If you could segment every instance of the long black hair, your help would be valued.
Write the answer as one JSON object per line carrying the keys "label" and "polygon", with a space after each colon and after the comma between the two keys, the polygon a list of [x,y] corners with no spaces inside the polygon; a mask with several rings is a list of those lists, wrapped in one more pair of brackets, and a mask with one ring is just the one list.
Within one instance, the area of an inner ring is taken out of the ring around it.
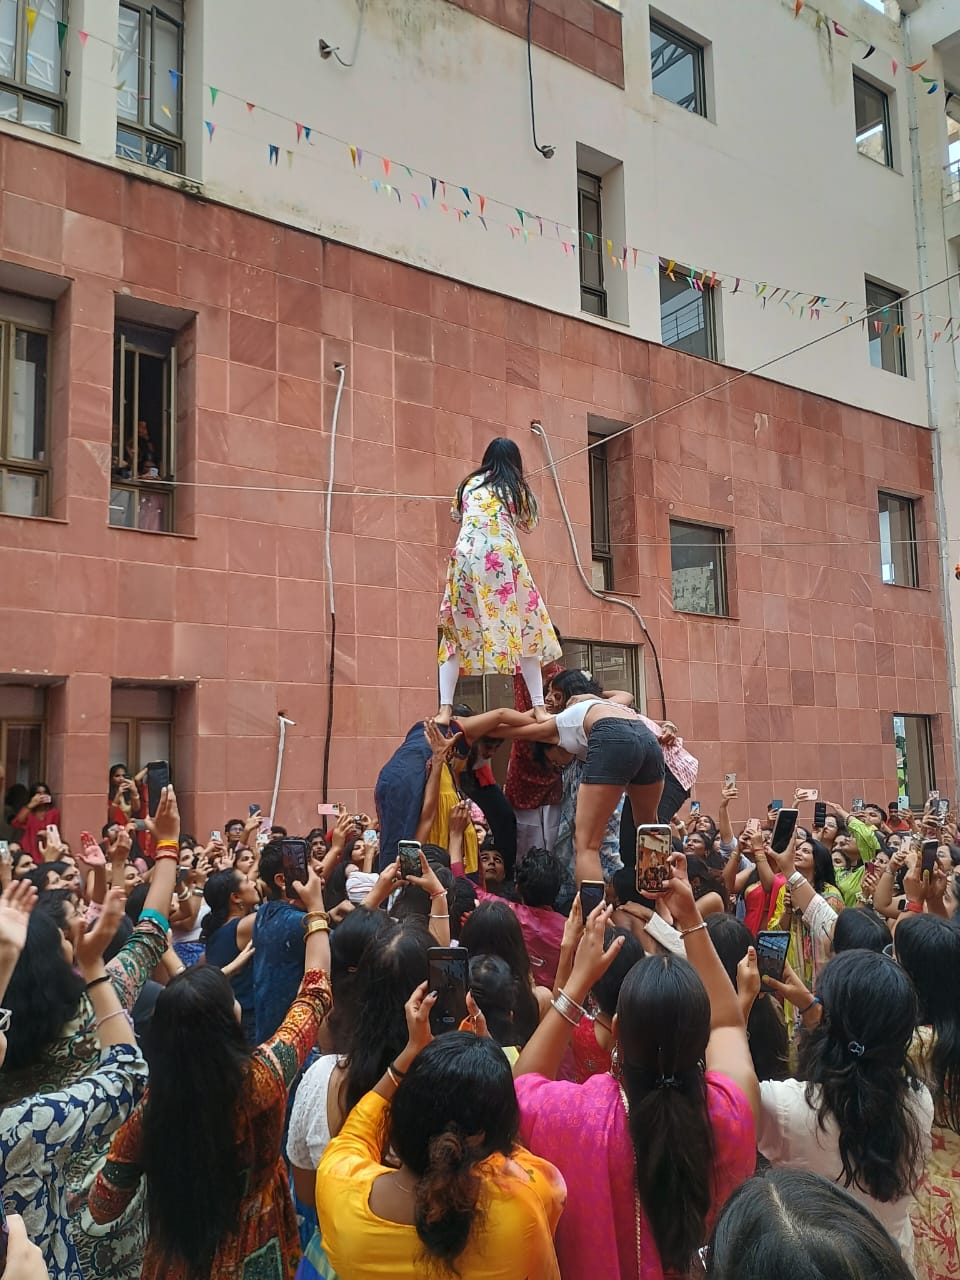
{"label": "long black hair", "polygon": [[551,689],[559,692],[562,697],[565,707],[572,697],[585,694],[591,694],[599,698],[603,693],[603,688],[592,676],[589,672],[576,669],[567,669],[552,678]]}
{"label": "long black hair", "polygon": [[331,968],[330,977],[334,1003],[326,1022],[335,1051],[342,1051],[349,1034],[349,1030],[359,1015],[357,1007],[357,995],[360,984],[360,966],[363,954],[369,942],[391,927],[391,921],[384,911],[358,906],[330,933]]}
{"label": "long black hair", "polygon": [[435,1260],[452,1272],[482,1212],[480,1201],[482,1185],[475,1166],[497,1152],[507,1157],[513,1149],[519,1132],[520,1114],[509,1063],[495,1041],[466,1032],[452,1032],[430,1043],[418,1054],[394,1095],[390,1116],[389,1145],[417,1178],[414,1221],[428,1261]]}
{"label": "long black hair", "polygon": [[[782,1080],[788,1076],[789,1036],[780,1006],[772,996],[761,989],[751,1009],[747,1025],[750,1052],[758,1080]],[[724,913],[715,913],[706,917],[707,930],[719,958],[732,983],[736,988],[738,965],[756,941],[746,926],[731,915]]]}
{"label": "long black hair", "polygon": [[835,870],[829,848],[821,842],[811,837],[811,838],[800,843],[810,843],[812,849],[814,869],[814,887],[817,894],[822,894],[827,883],[836,888]]}
{"label": "long black hair", "polygon": [[213,936],[229,919],[232,895],[238,892],[245,878],[236,868],[228,868],[212,873],[208,878],[204,887],[203,896],[210,909],[201,926],[200,936],[203,943],[207,943]]}
{"label": "long black hair", "polygon": [[846,907],[838,913],[834,928],[832,947],[834,955],[853,949],[866,950],[881,954],[892,939],[885,920],[869,906],[859,906],[854,908]]}
{"label": "long black hair", "polygon": [[806,1103],[817,1111],[819,1129],[825,1130],[828,1118],[836,1122],[845,1187],[855,1186],[885,1204],[912,1192],[922,1169],[921,1132],[911,1101],[920,1085],[910,1066],[908,1052],[917,1022],[917,997],[908,973],[889,957],[864,950],[851,950],[834,957],[821,972],[816,989],[824,1010],[820,1026],[801,1037],[798,1048],[798,1076],[806,1082]]}
{"label": "long black hair", "polygon": [[490,1035],[500,1046],[518,1046],[520,1042],[515,1016],[517,1003],[518,982],[506,962],[498,956],[486,955],[473,955],[469,962],[469,984],[473,997],[483,1012]]}
{"label": "long black hair", "polygon": [[[194,966],[175,976],[157,998],[146,1048],[151,1080],[142,1115],[142,1166],[147,1178],[147,1200],[151,1240],[167,1264],[183,1266],[191,1280],[209,1277],[221,1241],[236,1227],[244,1191],[244,1171],[239,1167],[235,1125],[248,1075],[251,1052],[234,1012],[234,993],[229,979],[213,966]],[[182,1125],[184,1115],[190,1116],[189,1159],[183,1160]],[[211,1098],[212,1081],[217,1095]]]}
{"label": "long black hair", "polygon": [[479,467],[464,478],[457,491],[456,502],[457,509],[462,513],[464,489],[473,479],[482,477],[512,515],[532,527],[538,521],[538,503],[524,477],[522,457],[516,444],[507,438],[497,437],[488,444]]}
{"label": "long black hair", "polygon": [[624,979],[617,1006],[619,1054],[628,1106],[628,1126],[635,1153],[637,1190],[656,1242],[662,1268],[686,1274],[706,1234],[706,1221],[710,1206],[715,1145],[708,1112],[704,1060],[710,1033],[710,1002],[702,981],[688,961],[670,955],[647,957],[635,964]]}
{"label": "long black hair", "polygon": [[62,949],[63,935],[54,916],[42,910],[33,910],[29,920],[26,943],[13,972],[4,997],[4,1005],[13,1012],[7,1034],[7,1050],[2,1070],[11,1072],[40,1063],[47,1051],[60,1036],[65,1025],[76,1016],[85,984],[65,958]]}
{"label": "long black hair", "polygon": [[912,1280],[913,1272],[904,1260],[898,1246],[876,1217],[848,1192],[814,1172],[775,1167],[763,1175],[746,1181],[733,1193],[721,1213],[707,1251],[706,1274],[709,1280],[767,1280],[774,1275],[789,1280],[865,1280]]}
{"label": "long black hair", "polygon": [[960,998],[954,978],[960,964],[960,928],[954,921],[927,914],[901,917],[895,935],[895,948],[897,960],[913,981],[919,1000],[918,1022],[931,1027],[933,1036],[928,1057],[928,1072],[937,1107],[938,1122],[960,1134]]}
{"label": "long black hair", "polygon": [[506,902],[499,900],[485,900],[478,905],[461,927],[459,941],[470,955],[497,955],[506,962],[517,982],[516,1024],[519,1043],[525,1044],[539,1024],[539,1007],[531,983],[532,969],[529,955],[517,915]]}
{"label": "long black hair", "polygon": [[641,944],[632,932],[627,929],[608,927],[604,935],[604,948],[607,952],[617,938],[623,938],[623,942],[614,960],[593,986],[591,993],[601,1012],[611,1019],[616,1012],[620,993],[624,980],[634,964],[641,960],[645,954]]}
{"label": "long black hair", "polygon": [[412,917],[403,924],[392,924],[370,939],[364,949],[357,969],[354,993],[356,1016],[351,1026],[345,1029],[346,1074],[341,1091],[344,1115],[379,1081],[392,1060],[406,1044],[408,1036],[404,1007],[411,994],[427,977],[427,951],[434,943],[422,917]]}

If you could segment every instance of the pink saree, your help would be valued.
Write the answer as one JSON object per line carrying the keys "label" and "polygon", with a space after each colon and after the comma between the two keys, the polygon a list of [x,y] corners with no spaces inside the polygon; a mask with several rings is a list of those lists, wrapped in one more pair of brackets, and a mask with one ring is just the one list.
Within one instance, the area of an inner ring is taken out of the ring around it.
{"label": "pink saree", "polygon": [[[559,1168],[567,1184],[567,1202],[554,1239],[563,1280],[579,1280],[592,1274],[611,1280],[670,1280],[672,1273],[663,1272],[651,1228],[641,1214],[640,1267],[638,1261],[634,1184],[634,1154],[617,1082],[609,1074],[593,1076],[581,1085],[551,1081],[536,1075],[522,1076],[515,1081],[521,1112],[521,1143]],[[745,1096],[733,1082],[720,1074],[707,1072],[708,1108],[714,1134],[716,1157],[710,1229],[715,1215],[735,1188],[753,1174],[757,1153],[753,1119]]]}

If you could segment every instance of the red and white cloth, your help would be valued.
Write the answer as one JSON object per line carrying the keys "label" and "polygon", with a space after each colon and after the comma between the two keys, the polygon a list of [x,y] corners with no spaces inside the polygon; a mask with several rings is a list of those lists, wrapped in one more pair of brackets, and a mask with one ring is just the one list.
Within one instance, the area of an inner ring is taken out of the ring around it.
{"label": "red and white cloth", "polygon": [[[667,767],[683,788],[690,792],[696,783],[700,761],[683,748],[683,739],[677,736],[669,746],[661,744],[665,763]],[[659,740],[663,732],[663,725],[639,714],[639,718],[645,725]]]}

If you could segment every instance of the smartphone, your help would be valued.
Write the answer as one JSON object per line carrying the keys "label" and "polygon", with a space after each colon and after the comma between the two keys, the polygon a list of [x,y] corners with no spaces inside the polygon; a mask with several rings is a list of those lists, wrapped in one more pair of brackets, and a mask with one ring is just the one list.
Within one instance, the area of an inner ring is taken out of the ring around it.
{"label": "smartphone", "polygon": [[941,797],[938,801],[937,810],[937,816],[939,821],[942,822],[946,819],[947,814],[949,811],[949,800]]}
{"label": "smartphone", "polygon": [[877,874],[877,864],[875,860],[870,860],[865,865],[865,875],[873,876]]}
{"label": "smartphone", "polygon": [[133,824],[136,831],[147,831],[146,821],[142,819],[136,819]]}
{"label": "smartphone", "polygon": [[757,956],[758,968],[761,980],[766,977],[771,978],[778,982],[782,980],[790,939],[790,932],[778,931],[760,931],[757,935]]}
{"label": "smartphone", "polygon": [[55,843],[60,843],[60,833],[58,828],[55,824],[51,824],[46,828],[49,834],[49,838]]}
{"label": "smartphone", "polygon": [[911,810],[910,798],[905,795],[900,797],[899,802],[899,811],[909,813]]}
{"label": "smartphone", "polygon": [[819,797],[819,793],[818,789],[812,788],[802,788],[797,790],[796,798],[798,802],[816,802]]}
{"label": "smartphone", "polygon": [[427,952],[428,970],[428,991],[437,991],[437,999],[430,1013],[430,1027],[434,1035],[457,1030],[467,1014],[466,997],[469,980],[469,955],[463,947],[450,948],[429,948]]}
{"label": "smartphone", "polygon": [[669,861],[672,850],[672,831],[668,825],[652,824],[638,826],[636,840],[636,885],[638,892],[647,895],[657,894],[665,890],[672,873]]}
{"label": "smartphone", "polygon": [[256,814],[260,813],[261,809],[260,805],[256,803],[250,803],[248,810],[248,816],[252,817]]}
{"label": "smartphone", "polygon": [[825,825],[827,814],[827,807],[825,802],[817,801],[814,806],[814,810],[813,825],[815,829],[822,829]]}
{"label": "smartphone", "polygon": [[936,856],[939,842],[935,839],[922,840],[921,851],[921,872],[924,879],[929,880],[936,865]]}
{"label": "smartphone", "polygon": [[778,813],[771,839],[771,848],[775,854],[785,852],[796,829],[799,814],[797,809],[781,807]]}
{"label": "smartphone", "polygon": [[146,776],[147,794],[147,809],[150,816],[155,816],[158,808],[162,789],[170,784],[170,770],[168,761],[155,761],[148,763]]}
{"label": "smartphone", "polygon": [[419,841],[412,840],[399,840],[397,845],[400,876],[405,879],[411,876],[418,876],[422,873],[420,856],[422,847]]}
{"label": "smartphone", "polygon": [[769,806],[770,811],[780,811],[783,807],[783,801],[780,799],[771,799]]}
{"label": "smartphone", "polygon": [[850,812],[855,813],[862,812],[864,804],[863,797],[854,797],[851,801]]}
{"label": "smartphone", "polygon": [[701,803],[695,799],[690,802],[690,811],[691,817],[699,816],[701,809]]}
{"label": "smartphone", "polygon": [[335,804],[318,804],[317,809],[318,815],[323,816],[339,817],[339,806]]}
{"label": "smartphone", "polygon": [[375,829],[370,828],[363,830],[363,841],[367,844],[373,844],[377,842],[379,838],[378,832]]}
{"label": "smartphone", "polygon": [[6,862],[10,861],[9,846],[9,842],[6,840],[0,840],[0,862],[6,863]]}
{"label": "smartphone", "polygon": [[309,848],[306,839],[285,837],[280,842],[282,863],[288,897],[295,899],[298,897],[293,882],[306,883],[308,875],[307,870],[308,866]]}
{"label": "smartphone", "polygon": [[178,883],[183,884],[188,880],[190,873],[192,867],[184,866],[178,867],[177,878]]}
{"label": "smartphone", "polygon": [[928,805],[931,809],[935,809],[939,803],[940,795],[938,790],[931,790],[928,794]]}
{"label": "smartphone", "polygon": [[590,912],[604,901],[605,891],[604,882],[582,881],[579,892],[582,918],[585,923]]}
{"label": "smartphone", "polygon": [[731,787],[736,787],[737,779],[737,773],[726,773],[724,776],[724,786],[728,788]]}

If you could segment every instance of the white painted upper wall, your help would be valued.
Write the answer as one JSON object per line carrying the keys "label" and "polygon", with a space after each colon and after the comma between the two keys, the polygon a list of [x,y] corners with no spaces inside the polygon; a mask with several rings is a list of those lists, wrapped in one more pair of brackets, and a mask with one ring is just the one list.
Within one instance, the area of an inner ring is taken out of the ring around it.
{"label": "white painted upper wall", "polygon": [[[691,114],[651,93],[648,5],[638,0],[623,6],[624,91],[541,49],[533,49],[539,138],[557,147],[552,161],[538,155],[531,142],[525,42],[443,0],[368,0],[356,63],[350,70],[318,55],[321,36],[349,58],[358,26],[359,0],[285,0],[281,8],[244,0],[188,0],[185,75],[187,167],[207,195],[504,294],[573,315],[581,314],[577,257],[563,254],[553,226],[576,227],[578,143],[623,162],[625,243],[706,269],[863,304],[865,275],[912,293],[919,285],[908,115],[907,56],[898,27],[860,0],[836,0],[830,14],[878,47],[861,69],[890,91],[896,168],[890,170],[858,154],[855,146],[852,68],[865,45],[813,27],[811,5],[795,21],[792,0],[661,0],[657,13],[708,44],[709,120]],[[770,377],[913,422],[928,422],[923,343],[907,329],[908,379],[872,368],[860,326],[783,359],[794,347],[830,331],[837,321],[803,319],[724,289],[721,299],[721,358],[742,369],[767,363]],[[116,107],[109,41],[116,30],[117,0],[74,0],[71,19],[93,35],[81,50],[72,47],[68,131],[90,155],[112,157]],[[943,96],[916,95],[921,174],[938,216],[925,218],[927,247],[934,263],[950,261],[943,239],[939,179],[944,147]],[[650,255],[624,274],[630,332],[660,341],[659,286]],[[428,174],[448,180],[449,205],[474,209],[467,226],[435,207],[418,211],[411,194],[430,196]],[[544,238],[529,218],[530,241],[510,238],[515,206],[545,218]],[[941,286],[908,310],[950,315],[949,292]],[[928,47],[909,50],[935,73],[939,54]],[[402,197],[376,191],[359,174],[395,185]],[[367,152],[359,172],[351,165],[350,143]],[[487,232],[476,223],[479,194],[486,199]],[[277,165],[268,163],[269,145],[279,147]],[[312,128],[298,141],[295,120]],[[395,162],[386,177],[378,156]],[[204,121],[216,124],[211,142]]]}

